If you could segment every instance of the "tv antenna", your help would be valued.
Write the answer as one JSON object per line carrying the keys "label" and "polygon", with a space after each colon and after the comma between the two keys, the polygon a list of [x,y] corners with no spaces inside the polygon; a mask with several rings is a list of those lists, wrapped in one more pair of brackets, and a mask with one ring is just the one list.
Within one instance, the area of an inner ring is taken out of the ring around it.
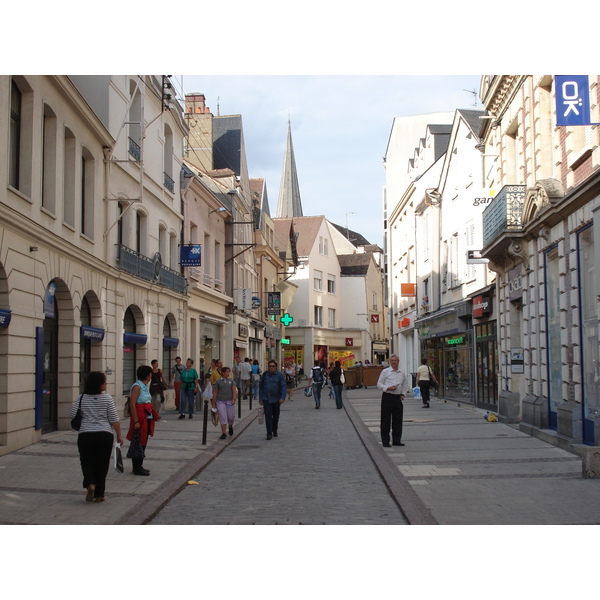
{"label": "tv antenna", "polygon": [[474,89],[471,90],[463,89],[463,91],[467,92],[473,95],[473,99],[474,101],[472,105],[472,106],[476,107],[478,104],[477,95],[477,91]]}

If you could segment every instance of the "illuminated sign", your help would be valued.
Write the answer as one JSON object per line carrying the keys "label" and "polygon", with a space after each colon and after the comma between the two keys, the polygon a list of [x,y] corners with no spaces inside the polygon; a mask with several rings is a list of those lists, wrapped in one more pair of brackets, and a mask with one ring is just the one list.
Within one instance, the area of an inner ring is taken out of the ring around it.
{"label": "illuminated sign", "polygon": [[291,343],[289,338],[283,338],[280,340],[281,344],[286,345]]}
{"label": "illuminated sign", "polygon": [[464,343],[465,339],[463,336],[456,338],[451,338],[446,340],[446,344],[449,345],[458,345]]}

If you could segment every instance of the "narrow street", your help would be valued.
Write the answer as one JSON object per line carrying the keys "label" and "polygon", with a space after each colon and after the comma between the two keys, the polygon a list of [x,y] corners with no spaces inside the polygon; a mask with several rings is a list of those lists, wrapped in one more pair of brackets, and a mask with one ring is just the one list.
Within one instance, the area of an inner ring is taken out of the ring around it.
{"label": "narrow street", "polygon": [[352,424],[345,410],[337,410],[334,400],[326,397],[329,388],[325,388],[320,410],[315,410],[313,398],[307,399],[301,390],[296,390],[294,402],[286,401],[282,406],[278,437],[267,442],[265,426],[256,421],[196,477],[197,485],[189,485],[163,508],[150,523],[158,525],[291,524],[332,525],[407,524]]}

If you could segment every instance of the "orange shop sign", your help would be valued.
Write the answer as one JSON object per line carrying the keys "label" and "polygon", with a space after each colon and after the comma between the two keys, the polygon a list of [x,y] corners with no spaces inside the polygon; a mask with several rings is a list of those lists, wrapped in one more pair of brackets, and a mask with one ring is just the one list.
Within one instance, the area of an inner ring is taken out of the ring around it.
{"label": "orange shop sign", "polygon": [[409,317],[405,317],[400,320],[398,320],[398,328],[401,328],[399,329],[410,327],[411,323],[411,319]]}
{"label": "orange shop sign", "polygon": [[401,297],[416,297],[416,283],[401,283]]}

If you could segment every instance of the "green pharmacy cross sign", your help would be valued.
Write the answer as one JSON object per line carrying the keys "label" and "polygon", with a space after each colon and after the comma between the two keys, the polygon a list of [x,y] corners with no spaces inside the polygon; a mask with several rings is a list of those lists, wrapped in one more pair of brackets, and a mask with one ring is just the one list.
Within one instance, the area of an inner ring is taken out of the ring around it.
{"label": "green pharmacy cross sign", "polygon": [[280,319],[280,320],[286,327],[290,325],[293,321],[293,317],[292,317],[287,313],[285,313]]}

